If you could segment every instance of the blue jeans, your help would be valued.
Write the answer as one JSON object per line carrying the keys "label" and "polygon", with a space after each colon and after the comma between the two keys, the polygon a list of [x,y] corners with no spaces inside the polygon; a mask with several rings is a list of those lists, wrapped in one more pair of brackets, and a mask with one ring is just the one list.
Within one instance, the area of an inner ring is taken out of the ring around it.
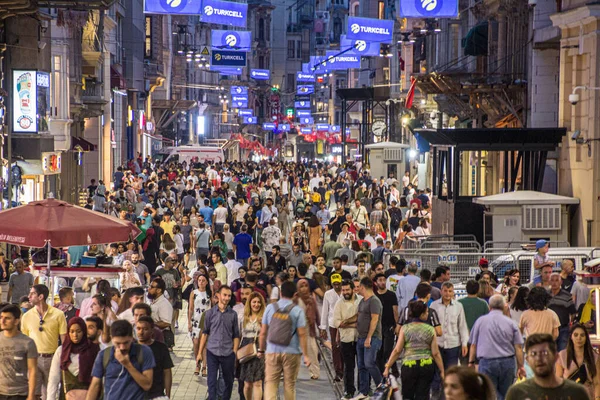
{"label": "blue jeans", "polygon": [[569,339],[569,332],[570,330],[568,324],[567,326],[561,327],[559,329],[559,334],[556,340],[557,347],[557,351],[559,352],[563,350],[567,347]]}
{"label": "blue jeans", "polygon": [[515,375],[516,366],[515,357],[509,357],[490,359],[479,359],[479,372],[489,377],[492,382],[494,387],[496,390],[498,400],[504,400],[509,387],[514,383],[516,374]]}
{"label": "blue jeans", "polygon": [[[461,347],[459,346],[454,348],[446,349],[440,347],[439,349],[441,354],[444,367],[444,370],[446,370],[450,367],[458,364],[458,360],[461,353]],[[444,397],[442,381],[440,375],[439,370],[436,365],[435,373],[431,388],[432,396],[432,400],[443,399]]]}
{"label": "blue jeans", "polygon": [[368,395],[369,391],[369,383],[370,381],[369,376],[373,379],[376,385],[380,384],[383,378],[381,372],[377,366],[377,355],[382,343],[381,339],[374,337],[371,340],[371,348],[365,348],[364,345],[366,339],[362,338],[358,338],[357,345],[358,366],[359,372],[359,390],[363,395]]}
{"label": "blue jeans", "polygon": [[222,377],[225,384],[225,387],[221,396],[219,397],[223,400],[230,400],[233,388],[235,367],[235,355],[233,352],[228,356],[223,357],[215,355],[209,351],[207,351],[207,361],[208,375],[207,379],[209,400],[217,400],[219,391],[218,378],[219,369],[222,373]]}

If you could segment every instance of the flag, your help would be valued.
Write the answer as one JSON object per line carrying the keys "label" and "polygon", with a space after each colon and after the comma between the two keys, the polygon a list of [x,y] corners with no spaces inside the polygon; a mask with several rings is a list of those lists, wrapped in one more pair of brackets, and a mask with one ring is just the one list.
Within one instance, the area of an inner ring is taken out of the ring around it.
{"label": "flag", "polygon": [[406,97],[405,106],[406,109],[410,109],[412,106],[414,98],[414,94],[416,82],[416,79],[413,77],[411,77],[411,84]]}

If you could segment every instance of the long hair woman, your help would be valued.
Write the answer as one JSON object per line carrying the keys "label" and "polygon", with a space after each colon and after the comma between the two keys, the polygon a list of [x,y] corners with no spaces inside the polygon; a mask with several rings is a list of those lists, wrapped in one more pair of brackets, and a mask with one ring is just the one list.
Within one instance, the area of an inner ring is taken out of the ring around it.
{"label": "long hair woman", "polygon": [[398,336],[397,342],[386,364],[383,375],[387,377],[392,366],[404,350],[403,360],[401,369],[402,395],[404,400],[428,400],[430,388],[434,375],[434,361],[437,366],[442,377],[444,376],[444,367],[436,337],[435,329],[427,323],[429,311],[427,305],[420,301],[414,301],[409,304],[410,315],[414,316],[410,323],[403,325]]}
{"label": "long hair woman", "polygon": [[521,316],[520,323],[521,331],[527,337],[535,333],[544,333],[549,334],[556,338],[558,337],[558,331],[560,323],[555,312],[546,308],[551,297],[544,287],[536,287],[531,289],[527,297],[528,309]]}
{"label": "long hair woman", "polygon": [[496,292],[500,293],[505,297],[508,293],[508,289],[512,287],[520,287],[520,271],[517,269],[510,269],[506,274],[503,282],[496,287]]}
{"label": "long hair woman", "polygon": [[311,254],[315,256],[320,253],[320,242],[322,231],[319,221],[316,215],[312,215],[309,220],[308,225],[308,233],[309,249]]}
{"label": "long hair woman", "polygon": [[446,400],[496,400],[496,392],[489,378],[485,375],[481,374],[470,368],[461,366],[452,366],[446,373],[444,381],[444,392]]}
{"label": "long hair woman", "polygon": [[571,327],[569,339],[566,349],[559,352],[559,357],[556,364],[556,376],[572,380],[584,385],[588,391],[591,399],[596,399],[600,398],[600,381],[597,368],[598,364],[598,356],[593,349],[587,330],[582,324],[576,324]]}
{"label": "long hair woman", "polygon": [[[241,348],[254,342],[258,347],[258,339],[260,332],[262,319],[266,306],[264,299],[261,294],[253,291],[247,300],[244,309],[243,318],[241,322],[240,331],[242,339],[239,348]],[[247,400],[261,400],[263,395],[262,390],[265,373],[265,365],[264,358],[257,357],[242,364],[240,368],[240,379],[244,384],[244,395]]]}
{"label": "long hair woman", "polygon": [[[94,343],[88,339],[86,323],[82,318],[74,317],[68,322],[67,333],[63,344],[59,346],[53,356],[49,376],[47,399],[54,400],[59,399],[59,382],[65,394],[75,390],[79,391],[85,391],[89,388],[92,378],[91,374],[95,359],[100,350],[99,345]],[[79,394],[83,395],[83,392],[76,393]]]}
{"label": "long hair woman", "polygon": [[[204,313],[213,306],[211,302],[212,296],[208,275],[200,274],[196,280],[197,288],[190,295],[188,311],[188,331],[192,334],[194,357],[197,359],[199,348],[201,332],[203,328]],[[194,374],[197,375],[200,373],[200,365],[197,365]],[[206,364],[202,368],[202,376],[206,376]],[[203,357],[204,361],[207,358]]]}
{"label": "long hair woman", "polygon": [[519,326],[521,316],[528,308],[526,300],[530,290],[527,286],[521,286],[518,290],[513,301],[509,308],[510,316]]}
{"label": "long hair woman", "polygon": [[[309,334],[307,338],[308,356],[311,360],[318,360],[317,330],[316,328],[318,321],[320,321],[317,303],[312,293],[311,293],[309,284],[306,279],[300,279],[297,283],[297,300],[299,305],[304,311],[306,315],[306,325]],[[318,380],[320,375],[320,366],[318,362],[313,362],[309,367],[311,379]]]}

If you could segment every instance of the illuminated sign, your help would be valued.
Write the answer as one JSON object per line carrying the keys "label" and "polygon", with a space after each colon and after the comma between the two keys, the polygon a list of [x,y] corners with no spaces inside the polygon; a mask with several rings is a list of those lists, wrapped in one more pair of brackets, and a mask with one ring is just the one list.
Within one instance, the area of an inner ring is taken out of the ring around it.
{"label": "illuminated sign", "polygon": [[250,51],[252,42],[251,41],[251,32],[249,31],[216,30],[212,30],[211,35],[211,46],[213,50],[220,50],[241,51],[246,52]]}
{"label": "illuminated sign", "polygon": [[246,27],[246,22],[248,5],[249,4],[217,0],[203,0],[202,5],[201,22],[243,27]]}
{"label": "illuminated sign", "polygon": [[37,133],[38,129],[37,118],[37,80],[36,71],[32,70],[27,71],[21,70],[13,70],[13,93],[12,110],[13,132],[24,133]]}
{"label": "illuminated sign", "polygon": [[458,0],[400,0],[400,5],[398,15],[402,18],[454,18],[458,16]]}
{"label": "illuminated sign", "polygon": [[[363,40],[367,42],[384,43],[391,43],[393,38],[393,33],[394,21],[371,18],[353,17],[348,18],[347,32],[346,37],[352,40]],[[424,0],[428,2],[432,0]]]}
{"label": "illuminated sign", "polygon": [[61,173],[61,152],[42,152],[42,170],[44,175],[48,175],[59,174]]}

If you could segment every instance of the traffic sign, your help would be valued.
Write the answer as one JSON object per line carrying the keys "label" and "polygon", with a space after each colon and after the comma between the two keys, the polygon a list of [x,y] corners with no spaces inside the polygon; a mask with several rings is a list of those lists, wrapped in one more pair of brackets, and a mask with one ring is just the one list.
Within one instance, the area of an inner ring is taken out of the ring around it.
{"label": "traffic sign", "polygon": [[210,55],[210,51],[209,51],[208,47],[205,46],[202,50],[200,54],[203,55],[207,56]]}

